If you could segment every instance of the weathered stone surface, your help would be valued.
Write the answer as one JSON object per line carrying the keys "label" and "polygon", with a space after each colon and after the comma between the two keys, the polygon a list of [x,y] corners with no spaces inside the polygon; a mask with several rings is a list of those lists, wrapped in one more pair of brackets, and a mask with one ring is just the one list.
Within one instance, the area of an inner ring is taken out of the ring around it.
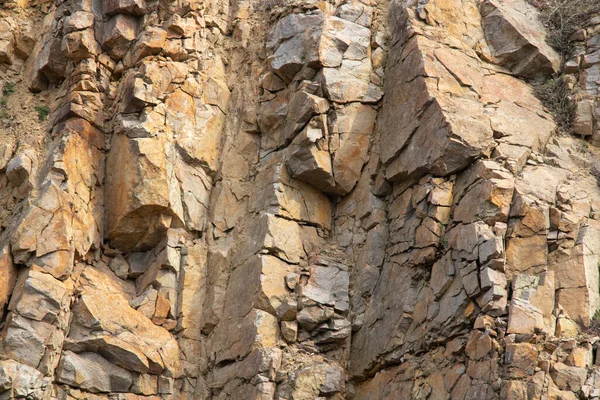
{"label": "weathered stone surface", "polygon": [[164,29],[157,27],[148,27],[139,33],[123,60],[124,65],[129,66],[133,66],[145,57],[160,53],[164,46],[167,38],[167,33]]}
{"label": "weathered stone surface", "polygon": [[[236,322],[232,325],[219,325],[224,326],[223,330],[217,328],[214,334],[218,334],[212,348],[216,351],[217,362],[221,362],[225,360],[233,360],[239,357],[243,357],[250,353],[253,348],[266,347],[271,347],[276,344],[279,336],[279,327],[276,318],[263,311],[253,309],[245,317],[235,318]],[[226,304],[226,308],[225,315],[227,315],[227,308],[234,306]]]}
{"label": "weathered stone surface", "polygon": [[15,157],[10,160],[6,166],[6,176],[13,185],[18,186],[29,180],[33,172],[32,169],[36,161],[34,153],[30,149],[27,151],[19,152]]}
{"label": "weathered stone surface", "polygon": [[374,109],[361,103],[352,103],[342,108],[336,109],[330,119],[329,132],[331,136],[330,143],[330,151],[333,155],[332,162],[333,174],[338,192],[344,195],[350,192],[359,180],[362,169],[367,160],[369,144],[376,118],[376,113]]}
{"label": "weathered stone surface", "polygon": [[181,204],[171,203],[172,184],[167,171],[167,144],[162,140],[151,138],[130,139],[122,134],[114,137],[113,149],[108,160],[106,203],[106,226],[109,238],[114,247],[126,250],[146,250],[157,244],[162,238],[171,224],[172,218],[178,218],[174,213],[181,214]]}
{"label": "weathered stone surface", "polygon": [[34,368],[11,360],[3,360],[0,364],[0,373],[2,377],[2,386],[5,393],[13,393],[17,395],[39,397],[43,396],[49,383],[49,379],[44,378],[43,374]]}
{"label": "weathered stone surface", "polygon": [[587,374],[584,368],[569,366],[559,362],[553,364],[551,374],[554,383],[562,390],[569,390],[574,392],[578,392],[585,381],[585,379]]}
{"label": "weathered stone surface", "polygon": [[320,395],[329,397],[342,391],[344,384],[344,375],[342,370],[338,367],[325,364],[318,364],[309,366],[300,370],[295,373],[294,387],[293,394],[294,398],[305,400],[316,398]]}
{"label": "weathered stone surface", "polygon": [[508,332],[513,333],[532,334],[530,333],[541,332],[552,333],[554,330],[554,318],[552,314],[554,309],[555,293],[555,275],[553,271],[549,271],[538,277],[534,276],[520,275],[516,276],[513,282],[513,297],[509,309],[509,313]]}
{"label": "weathered stone surface", "polygon": [[64,27],[65,33],[70,33],[76,31],[82,30],[93,27],[94,23],[94,17],[93,13],[88,12],[84,11],[76,11],[65,19],[65,25]]}
{"label": "weathered stone surface", "polygon": [[133,17],[121,14],[117,14],[111,18],[104,27],[102,40],[101,44],[103,48],[107,50],[112,57],[117,60],[121,59],[127,52],[131,44],[136,37],[137,31],[137,20]]}
{"label": "weathered stone surface", "polygon": [[589,136],[593,134],[594,126],[594,102],[590,100],[582,100],[577,103],[575,115],[574,127],[573,128],[575,133],[584,136]]}
{"label": "weathered stone surface", "polygon": [[4,19],[0,24],[0,31],[2,32],[0,35],[0,62],[9,64],[12,63],[12,59],[14,52],[15,40],[15,36],[13,33],[13,28],[11,22],[15,22],[11,19]]}
{"label": "weathered stone surface", "polygon": [[93,353],[88,353],[76,354],[68,351],[63,354],[58,369],[58,381],[62,383],[77,387],[94,393],[103,392],[127,392],[132,383],[132,376],[130,372],[114,365],[97,354]]}
{"label": "weathered stone surface", "polygon": [[257,211],[267,210],[284,218],[319,226],[330,230],[332,222],[332,205],[327,197],[309,184],[290,178],[286,165],[281,163],[281,159],[275,155],[265,163],[264,168],[259,173],[256,179],[257,184],[264,189],[259,192],[255,193],[251,201],[253,209]]}
{"label": "weathered stone surface", "polygon": [[[385,88],[387,92],[394,93],[384,99],[383,109],[393,109],[394,113],[384,111],[382,122],[382,161],[387,165],[386,178],[393,180],[408,178],[418,178],[428,172],[438,175],[447,175],[465,167],[475,158],[489,151],[492,140],[492,131],[489,125],[482,122],[486,119],[482,105],[470,96],[466,96],[454,99],[450,102],[438,92],[438,79],[448,80],[448,84],[456,85],[458,91],[468,90],[455,80],[442,64],[422,56],[422,52],[428,53],[433,51],[431,42],[418,34],[407,42],[404,50],[395,47],[390,53],[390,63],[395,66],[387,73],[393,78],[386,80],[390,86],[392,82],[402,82],[401,87],[392,91],[390,87]],[[447,61],[445,65],[465,63],[464,58],[459,52],[448,49],[442,51]],[[482,74],[474,69],[473,74]],[[436,50],[437,54],[443,50]],[[435,147],[428,146],[433,143]]]}
{"label": "weathered stone surface", "polygon": [[[166,330],[153,324],[150,320],[130,307],[125,294],[118,290],[116,284],[111,282],[110,277],[101,272],[86,267],[83,278],[87,281],[79,298],[72,307],[73,319],[65,347],[74,352],[99,351],[110,361],[123,368],[140,373],[165,373],[171,376],[177,376],[181,373],[177,342]],[[111,309],[102,306],[106,301],[110,301]]]}
{"label": "weathered stone surface", "polygon": [[372,8],[358,2],[351,2],[342,5],[336,10],[336,15],[341,18],[358,24],[366,27],[370,27],[372,20],[373,15],[372,14],[373,11]]}
{"label": "weathered stone surface", "polygon": [[100,46],[95,39],[93,29],[86,29],[84,30],[72,32],[65,36],[63,40],[61,49],[64,51],[68,58],[76,62],[80,61],[84,59],[96,56],[100,51]]}
{"label": "weathered stone surface", "polygon": [[299,226],[296,222],[281,218],[271,214],[264,214],[256,221],[256,225],[253,227],[251,247],[255,254],[264,249],[267,254],[270,254],[289,263],[295,264],[299,263],[302,258],[306,257],[301,239]]}
{"label": "weathered stone surface", "polygon": [[599,232],[597,223],[594,223],[582,230],[578,239],[579,244],[570,249],[560,250],[552,253],[549,263],[550,268],[554,271],[556,279],[557,297],[558,304],[564,308],[570,318],[585,326],[598,308],[600,300],[596,289],[598,272],[597,266],[599,261],[599,250],[596,243],[596,238]]}
{"label": "weathered stone surface", "polygon": [[331,157],[330,153],[325,149],[321,149],[319,145],[326,139],[323,135],[322,129],[318,127],[313,127],[309,124],[307,128],[297,136],[296,140],[292,144],[292,150],[289,158],[286,163],[289,173],[291,177],[307,183],[319,190],[326,193],[336,193]]}
{"label": "weathered stone surface", "polygon": [[513,196],[514,184],[514,179],[511,174],[495,162],[487,160],[477,162],[458,178],[455,190],[456,205],[453,218],[458,222],[469,223],[480,219],[490,223],[507,221]]}
{"label": "weathered stone surface", "polygon": [[486,37],[496,62],[511,69],[515,74],[530,77],[552,74],[557,71],[560,65],[560,56],[546,42],[545,30],[539,19],[539,15],[533,6],[524,1],[487,0],[482,3],[481,10],[483,18],[482,23]]}
{"label": "weathered stone surface", "polygon": [[64,334],[56,327],[44,322],[32,320],[22,317],[15,313],[11,313],[7,319],[6,324],[2,332],[1,345],[3,355],[13,360],[31,367],[45,369],[42,363],[45,357],[47,361],[51,361],[53,349],[59,349],[64,338]]}
{"label": "weathered stone surface", "polygon": [[527,343],[521,343],[517,344],[509,344],[506,348],[506,352],[505,361],[509,368],[509,373],[511,377],[518,378],[523,378],[533,374],[535,368],[537,355],[537,350],[534,345]]}
{"label": "weathered stone surface", "polygon": [[[262,150],[269,151],[283,147],[289,144],[300,131],[305,128],[308,122],[315,116],[326,113],[329,107],[328,101],[320,97],[303,90],[292,93],[285,91],[281,92],[273,99],[266,102],[261,105],[261,116],[259,123],[262,132],[261,141]],[[314,128],[323,128],[323,123],[319,121],[315,120]]]}
{"label": "weathered stone surface", "polygon": [[256,307],[275,315],[282,306],[286,297],[290,295],[289,289],[285,286],[285,276],[295,269],[293,267],[275,257],[267,256],[258,256],[258,262],[261,267],[257,268],[261,272],[260,281],[260,292]]}
{"label": "weathered stone surface", "polygon": [[579,106],[574,135],[558,135],[551,115],[535,96],[534,85],[556,70],[556,56],[547,46],[535,11],[520,0],[336,1],[92,1],[0,0],[0,143],[0,330],[0,398],[120,400],[155,399],[463,399],[593,399],[600,396],[600,376],[593,365],[598,293],[600,191],[597,180],[597,109],[600,39],[595,15],[570,38],[575,49],[562,80]]}
{"label": "weathered stone surface", "polygon": [[288,82],[301,70],[304,65],[311,65],[318,62],[317,45],[319,38],[322,33],[322,28],[324,17],[322,13],[317,13],[313,15],[299,14],[292,14],[280,20],[271,31],[266,42],[267,49],[273,53],[269,57],[269,62],[272,69],[279,77]]}
{"label": "weathered stone surface", "polygon": [[39,91],[46,89],[49,82],[54,83],[61,81],[64,77],[66,66],[68,60],[65,54],[61,50],[61,38],[54,38],[50,35],[46,34],[41,40],[37,42],[28,60],[26,75],[30,84],[30,90]]}
{"label": "weathered stone surface", "polygon": [[129,271],[129,265],[126,259],[122,255],[118,255],[111,260],[109,266],[116,276],[122,279],[127,279]]}
{"label": "weathered stone surface", "polygon": [[508,242],[506,252],[507,274],[510,279],[516,274],[527,271],[537,267],[544,267],[547,262],[547,244],[545,236],[540,235],[524,238],[511,238]]}
{"label": "weathered stone surface", "polygon": [[9,306],[9,310],[16,312],[20,315],[29,319],[54,324],[66,305],[68,297],[68,290],[62,282],[56,279],[51,275],[33,270],[28,271],[23,271],[20,276],[13,293]]}
{"label": "weathered stone surface", "polygon": [[149,10],[146,0],[108,0],[103,3],[103,10],[106,15],[123,14],[127,14],[138,15],[147,13]]}
{"label": "weathered stone surface", "polygon": [[322,305],[330,306],[341,312],[347,311],[349,306],[348,290],[349,280],[349,276],[346,267],[337,264],[333,264],[325,266],[319,265],[311,267],[310,276],[306,285],[300,287],[300,296],[307,298],[302,300],[303,304],[312,301]]}
{"label": "weathered stone surface", "polygon": [[281,324],[281,332],[283,337],[288,343],[292,343],[296,341],[298,333],[298,323],[295,321],[282,321]]}

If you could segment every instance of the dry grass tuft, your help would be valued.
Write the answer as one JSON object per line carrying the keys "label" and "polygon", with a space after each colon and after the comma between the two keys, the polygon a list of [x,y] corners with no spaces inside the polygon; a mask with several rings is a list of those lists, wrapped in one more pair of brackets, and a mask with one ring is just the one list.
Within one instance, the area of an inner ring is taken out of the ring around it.
{"label": "dry grass tuft", "polygon": [[573,99],[573,95],[565,83],[562,77],[557,78],[551,78],[541,85],[535,86],[534,90],[536,95],[547,109],[551,112],[560,131],[566,133],[572,133],[573,125],[575,119],[576,105]]}
{"label": "dry grass tuft", "polygon": [[549,44],[557,50],[562,55],[567,59],[573,54],[573,46],[570,40],[571,36],[579,29],[586,26],[590,18],[596,14],[600,13],[600,0],[529,0],[531,4],[540,9],[542,21],[548,30],[548,38]]}

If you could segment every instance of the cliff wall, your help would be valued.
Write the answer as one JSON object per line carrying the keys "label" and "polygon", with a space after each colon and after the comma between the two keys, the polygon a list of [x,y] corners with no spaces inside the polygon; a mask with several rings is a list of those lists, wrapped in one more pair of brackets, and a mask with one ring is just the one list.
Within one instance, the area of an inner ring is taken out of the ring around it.
{"label": "cliff wall", "polygon": [[[282,400],[343,399],[600,399],[600,367],[595,366],[600,302],[600,205],[597,100],[600,77],[600,20],[593,18],[573,36],[575,57],[565,61],[548,45],[538,9],[523,0],[104,0],[0,0],[0,399],[241,399]],[[534,86],[560,73],[576,105],[574,135],[559,132],[552,114],[534,94]]]}

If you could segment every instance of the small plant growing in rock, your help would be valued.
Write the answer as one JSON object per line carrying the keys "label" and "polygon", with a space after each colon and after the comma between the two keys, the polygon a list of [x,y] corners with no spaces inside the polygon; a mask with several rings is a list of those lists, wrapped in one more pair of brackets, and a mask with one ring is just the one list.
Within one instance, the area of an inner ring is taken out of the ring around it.
{"label": "small plant growing in rock", "polygon": [[4,96],[0,98],[0,120],[5,120],[9,119],[10,116],[7,109],[7,98],[8,97]]}
{"label": "small plant growing in rock", "polygon": [[535,94],[543,104],[552,114],[560,130],[565,133],[571,133],[572,131],[575,118],[576,107],[571,90],[565,84],[562,77],[551,78],[544,83],[535,87]]}
{"label": "small plant growing in rock", "polygon": [[14,93],[15,89],[15,84],[12,82],[8,82],[3,85],[2,91],[2,96],[0,99],[0,120],[9,120],[10,116],[7,109],[8,97]]}
{"label": "small plant growing in rock", "polygon": [[588,329],[588,333],[595,336],[600,336],[600,310],[597,310],[592,318],[590,322],[590,325]]}
{"label": "small plant growing in rock", "polygon": [[448,250],[449,248],[449,243],[447,238],[444,238],[441,242],[443,250]]}
{"label": "small plant growing in rock", "polygon": [[590,152],[588,143],[584,141],[581,141],[578,146],[577,149],[579,153],[585,153]]}
{"label": "small plant growing in rock", "polygon": [[600,0],[530,0],[531,4],[540,10],[542,20],[548,31],[548,43],[566,58],[569,58],[573,52],[573,45],[570,39],[575,32],[585,26],[591,16],[600,12]]}
{"label": "small plant growing in rock", "polygon": [[[596,180],[597,185],[600,187],[600,172],[596,166],[597,165],[593,165],[590,169],[590,173]],[[600,268],[600,265],[599,266]],[[599,283],[600,285],[600,282]]]}
{"label": "small plant growing in rock", "polygon": [[40,122],[42,122],[46,120],[50,112],[50,110],[48,106],[36,106],[35,109],[36,110],[38,114],[38,118]]}
{"label": "small plant growing in rock", "polygon": [[15,89],[15,83],[13,82],[7,82],[4,86],[2,90],[3,97],[4,96],[9,96],[14,93]]}

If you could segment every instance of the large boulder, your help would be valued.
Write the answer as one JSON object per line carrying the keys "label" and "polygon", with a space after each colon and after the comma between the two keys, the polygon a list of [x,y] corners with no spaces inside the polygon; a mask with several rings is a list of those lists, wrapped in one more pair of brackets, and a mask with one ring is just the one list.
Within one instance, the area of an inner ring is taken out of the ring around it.
{"label": "large boulder", "polygon": [[30,86],[30,90],[37,92],[47,89],[49,83],[58,83],[64,79],[68,61],[66,54],[62,50],[62,41],[60,37],[55,37],[50,34],[46,34],[36,44],[27,62],[27,67],[26,74]]}

